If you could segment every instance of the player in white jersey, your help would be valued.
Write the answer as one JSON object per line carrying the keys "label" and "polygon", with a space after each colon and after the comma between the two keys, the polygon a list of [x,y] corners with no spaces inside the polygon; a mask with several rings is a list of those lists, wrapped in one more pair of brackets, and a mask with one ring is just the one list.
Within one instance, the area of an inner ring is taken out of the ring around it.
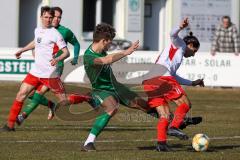
{"label": "player in white jersey", "polygon": [[[197,85],[204,86],[203,79],[199,79],[195,81],[191,81],[183,78],[177,75],[176,72],[182,62],[184,56],[186,58],[196,55],[194,54],[199,50],[200,44],[197,38],[191,34],[182,39],[177,34],[183,29],[188,26],[189,22],[187,17],[181,23],[179,27],[173,29],[170,35],[171,39],[171,44],[161,53],[155,63],[163,66],[166,70],[163,74],[143,81],[144,89],[148,96],[148,102],[149,106],[156,109],[160,117],[157,125],[157,129],[158,133],[157,136],[158,142],[157,147],[157,151],[170,151],[166,143],[167,134],[178,137],[181,139],[188,139],[187,135],[178,130],[191,106],[191,104],[186,94],[180,85],[188,85],[195,86]],[[170,84],[172,89],[162,95],[156,95],[157,91],[153,96],[154,90],[158,89],[158,84],[163,84],[163,82]],[[172,122],[169,127],[169,117],[170,113],[168,101],[173,101],[177,105]]]}
{"label": "player in white jersey", "polygon": [[[51,25],[54,14],[53,10],[47,6],[41,8],[41,16],[42,26],[35,29],[35,36],[34,41],[31,42],[26,46],[18,52],[16,53],[16,57],[19,58],[23,52],[30,50],[35,48],[35,62],[34,66],[27,75],[23,81],[11,108],[10,113],[8,119],[8,123],[0,131],[15,131],[14,127],[16,120],[17,116],[20,112],[24,101],[31,91],[35,89],[42,92],[48,90],[48,88],[53,92],[60,102],[64,102],[68,100],[67,99],[63,85],[57,73],[55,73],[56,69],[56,64],[60,61],[65,59],[69,56],[69,52],[65,42],[59,32],[53,27]],[[60,49],[63,53],[59,57],[55,58],[54,55]],[[36,93],[33,95],[34,99],[38,99],[39,94]]]}

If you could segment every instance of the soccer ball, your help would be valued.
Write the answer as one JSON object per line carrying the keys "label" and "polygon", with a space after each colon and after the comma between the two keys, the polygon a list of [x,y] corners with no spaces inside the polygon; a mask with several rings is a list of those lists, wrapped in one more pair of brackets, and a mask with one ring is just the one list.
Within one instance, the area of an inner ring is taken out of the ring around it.
{"label": "soccer ball", "polygon": [[193,138],[192,142],[192,146],[195,150],[196,151],[200,152],[201,151],[206,151],[208,149],[209,143],[209,139],[207,135],[203,134],[196,134]]}

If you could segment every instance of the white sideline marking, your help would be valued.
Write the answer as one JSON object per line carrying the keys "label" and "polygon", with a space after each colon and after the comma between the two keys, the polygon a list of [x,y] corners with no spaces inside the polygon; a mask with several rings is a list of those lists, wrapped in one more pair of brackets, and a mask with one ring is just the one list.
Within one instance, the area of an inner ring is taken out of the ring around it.
{"label": "white sideline marking", "polygon": [[[0,141],[0,142],[5,143],[84,143],[84,141],[72,140],[2,140],[4,141]],[[155,139],[150,139],[146,140],[142,139],[137,139],[133,140],[99,140],[95,142],[102,143],[111,143],[128,142],[154,142],[157,140]],[[233,136],[231,137],[210,137],[210,140],[218,140],[235,139],[240,139],[240,136]],[[169,139],[167,140],[174,141],[179,139]],[[193,138],[190,138],[190,142],[191,140]]]}

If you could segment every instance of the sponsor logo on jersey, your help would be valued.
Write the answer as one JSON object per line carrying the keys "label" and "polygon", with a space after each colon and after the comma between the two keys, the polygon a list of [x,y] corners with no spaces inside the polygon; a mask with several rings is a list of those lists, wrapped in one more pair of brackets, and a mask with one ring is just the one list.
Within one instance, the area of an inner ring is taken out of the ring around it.
{"label": "sponsor logo on jersey", "polygon": [[37,43],[41,43],[42,38],[40,37],[37,38]]}

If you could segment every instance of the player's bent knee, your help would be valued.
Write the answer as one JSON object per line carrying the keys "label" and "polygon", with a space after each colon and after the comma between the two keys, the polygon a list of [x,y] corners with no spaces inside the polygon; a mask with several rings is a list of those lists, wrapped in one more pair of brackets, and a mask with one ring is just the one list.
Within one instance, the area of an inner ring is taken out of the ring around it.
{"label": "player's bent knee", "polygon": [[175,103],[179,106],[183,104],[185,104],[189,106],[190,109],[191,107],[191,102],[186,98],[181,97],[181,98],[175,101]]}
{"label": "player's bent knee", "polygon": [[191,108],[191,104],[189,100],[185,100],[187,101],[182,102],[189,106],[189,108]]}
{"label": "player's bent knee", "polygon": [[19,91],[16,96],[16,100],[20,101],[24,101],[26,99],[27,95],[27,93],[25,92]]}
{"label": "player's bent knee", "polygon": [[191,103],[185,102],[180,103],[178,106],[180,106],[184,104],[188,106],[190,110],[192,106]]}
{"label": "player's bent knee", "polygon": [[106,112],[108,113],[108,114],[112,116],[116,114],[118,110],[118,108],[114,108]]}
{"label": "player's bent knee", "polygon": [[169,119],[170,115],[171,114],[162,114],[158,117],[162,118]]}
{"label": "player's bent knee", "polygon": [[192,108],[192,104],[190,102],[188,105],[190,109]]}

